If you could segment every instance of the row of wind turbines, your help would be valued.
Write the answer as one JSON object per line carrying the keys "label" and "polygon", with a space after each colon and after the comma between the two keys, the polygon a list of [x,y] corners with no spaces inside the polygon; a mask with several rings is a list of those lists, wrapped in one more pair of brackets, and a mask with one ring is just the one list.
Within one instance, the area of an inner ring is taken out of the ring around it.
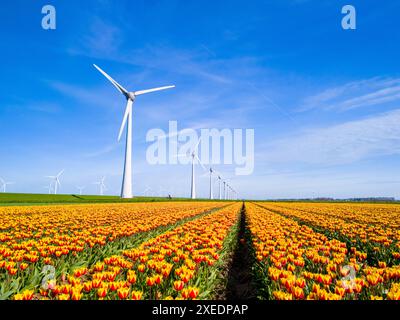
{"label": "row of wind turbines", "polygon": [[[136,91],[128,91],[102,69],[94,64],[94,67],[104,76],[108,79],[111,83],[126,99],[126,106],[122,122],[118,136],[118,142],[119,142],[126,126],[126,135],[125,156],[121,194],[121,198],[133,198],[132,185],[132,109],[133,104],[137,96],[153,92],[174,88],[176,85],[171,85],[144,90]],[[215,174],[219,182],[219,193],[218,197],[220,200],[225,199],[237,199],[238,194],[221,176],[221,175],[211,167],[209,168],[210,180],[210,187],[209,198],[213,200],[213,176]],[[195,160],[197,160],[203,168],[206,170],[204,166],[201,162],[197,154],[197,149],[200,143],[200,139],[192,150],[192,151],[185,155],[178,154],[177,156],[189,156],[192,158],[191,193],[191,198],[196,200]],[[223,195],[222,192],[222,183],[223,185]]]}
{"label": "row of wind turbines", "polygon": [[[50,179],[50,181],[49,185],[43,188],[47,189],[49,194],[57,194],[58,190],[59,189],[57,188],[61,186],[60,179],[61,175],[63,174],[65,170],[63,168],[57,175],[51,176],[45,176],[45,177]],[[104,195],[104,191],[108,189],[105,185],[104,180],[105,182],[105,178],[104,176],[98,181],[92,183],[98,185],[99,185],[100,195]],[[79,195],[82,195],[83,190],[87,187],[83,186],[76,186],[76,187],[79,191]]]}
{"label": "row of wind turbines", "polygon": [[[213,186],[214,179],[216,178],[219,184],[219,188],[218,199],[221,200],[229,200],[237,198],[237,192],[228,184],[226,180],[222,179],[221,174],[217,171],[211,167],[207,170],[203,164],[198,156],[198,147],[201,141],[201,137],[197,143],[192,150],[187,153],[189,154],[178,154],[177,157],[191,157],[191,168],[192,166],[191,175],[191,198],[196,200],[196,179],[195,170],[196,160],[204,170],[209,172],[209,199],[214,199]],[[221,192],[223,183],[223,193]]]}

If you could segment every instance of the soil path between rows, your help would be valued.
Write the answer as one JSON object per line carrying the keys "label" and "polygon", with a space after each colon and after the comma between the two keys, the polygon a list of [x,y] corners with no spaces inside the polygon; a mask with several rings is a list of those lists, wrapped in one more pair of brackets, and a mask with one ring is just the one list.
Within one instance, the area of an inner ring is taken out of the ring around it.
{"label": "soil path between rows", "polygon": [[226,295],[226,299],[231,300],[251,300],[256,299],[257,293],[253,280],[253,275],[252,271],[253,259],[252,253],[249,247],[249,232],[247,228],[245,207],[244,203],[241,212],[240,222],[237,243],[229,268]]}

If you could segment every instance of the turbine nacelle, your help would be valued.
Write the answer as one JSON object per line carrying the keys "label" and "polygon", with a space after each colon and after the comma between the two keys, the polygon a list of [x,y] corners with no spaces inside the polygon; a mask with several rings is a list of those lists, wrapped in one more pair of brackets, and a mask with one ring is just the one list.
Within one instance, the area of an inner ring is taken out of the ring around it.
{"label": "turbine nacelle", "polygon": [[134,101],[136,97],[135,92],[129,92],[127,95],[127,99],[129,99],[133,101]]}

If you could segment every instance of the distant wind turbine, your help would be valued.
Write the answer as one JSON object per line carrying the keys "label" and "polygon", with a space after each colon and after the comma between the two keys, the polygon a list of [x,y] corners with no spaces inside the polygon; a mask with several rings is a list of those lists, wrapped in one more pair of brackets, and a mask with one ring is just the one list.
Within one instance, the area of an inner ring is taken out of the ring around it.
{"label": "distant wind turbine", "polygon": [[191,197],[192,199],[196,199],[196,193],[195,174],[195,162],[196,158],[197,160],[204,170],[206,170],[206,169],[197,155],[197,149],[200,143],[201,139],[202,138],[200,138],[194,148],[189,152],[185,155],[181,154],[178,154],[179,158],[181,156],[191,157],[192,174],[191,177]]}
{"label": "distant wind turbine", "polygon": [[65,169],[61,170],[56,176],[45,176],[48,178],[52,179],[52,182],[54,182],[54,194],[57,194],[57,190],[58,186],[62,185],[61,184],[59,179],[62,174],[63,174],[64,170]]}
{"label": "distant wind turbine", "polygon": [[210,172],[210,190],[209,197],[212,201],[213,197],[213,185],[212,180],[213,170],[210,166],[209,170]]}
{"label": "distant wind turbine", "polygon": [[222,180],[220,175],[218,175],[219,185],[219,200],[222,200],[221,189],[221,180]]}
{"label": "distant wind turbine", "polygon": [[148,192],[152,189],[148,186],[146,186],[145,190],[143,192],[143,196],[149,195],[148,194]]}
{"label": "distant wind turbine", "polygon": [[225,181],[223,182],[224,186],[224,192],[223,190],[224,194],[224,200],[226,200],[226,182]]}
{"label": "distant wind turbine", "polygon": [[48,190],[48,194],[52,193],[51,192],[52,186],[51,182],[48,186],[44,186],[44,188]]}
{"label": "distant wind turbine", "polygon": [[126,138],[125,158],[124,167],[123,178],[121,192],[121,198],[133,198],[132,187],[132,106],[135,100],[136,96],[144,94],[167,89],[175,87],[174,85],[170,86],[166,86],[144,90],[136,91],[129,92],[106,73],[100,68],[96,65],[93,66],[108,79],[116,88],[119,92],[125,96],[127,103],[122,123],[120,129],[118,137],[118,141],[120,141],[122,133],[127,123]]}
{"label": "distant wind turbine", "polygon": [[76,186],[76,187],[79,191],[79,195],[82,195],[82,192],[85,188],[85,186]]}
{"label": "distant wind turbine", "polygon": [[104,183],[105,177],[104,175],[100,180],[101,181],[95,182],[94,183],[94,184],[99,185],[100,191],[100,195],[103,195],[104,194],[104,190],[108,190],[107,189]]}
{"label": "distant wind turbine", "polygon": [[0,177],[1,188],[2,188],[4,193],[6,193],[6,187],[7,185],[16,184],[13,182],[7,182],[1,178]]}

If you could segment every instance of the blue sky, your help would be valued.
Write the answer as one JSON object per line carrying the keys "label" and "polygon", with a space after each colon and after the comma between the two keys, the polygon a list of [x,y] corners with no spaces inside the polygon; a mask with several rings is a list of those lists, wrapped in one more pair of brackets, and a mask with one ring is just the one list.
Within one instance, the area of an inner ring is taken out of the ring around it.
{"label": "blue sky", "polygon": [[[116,142],[124,108],[124,99],[91,65],[95,62],[131,91],[175,83],[176,89],[139,97],[134,106],[133,143],[134,194],[141,194],[148,185],[157,194],[162,188],[176,195],[189,195],[190,165],[150,165],[146,163],[146,132],[152,128],[167,129],[169,120],[178,120],[178,128],[251,128],[255,130],[255,170],[251,176],[234,176],[234,166],[218,166],[219,170],[243,196],[251,198],[394,196],[400,199],[400,72],[399,55],[400,3],[396,1],[313,1],[309,0],[249,1],[114,1],[107,0],[68,1],[2,1],[0,8],[1,63],[0,142],[0,177],[17,183],[8,187],[13,192],[46,192],[46,175],[52,175],[65,168],[60,193],[77,193],[76,185],[86,185],[86,193],[96,194],[97,190],[93,182],[105,175],[109,194],[117,194],[121,184],[124,144]],[[46,4],[53,4],[57,11],[57,30],[46,31],[41,28],[41,7]],[[357,9],[357,30],[341,29],[341,6],[351,3]],[[208,179],[199,176],[198,187],[201,197],[208,194]]]}

